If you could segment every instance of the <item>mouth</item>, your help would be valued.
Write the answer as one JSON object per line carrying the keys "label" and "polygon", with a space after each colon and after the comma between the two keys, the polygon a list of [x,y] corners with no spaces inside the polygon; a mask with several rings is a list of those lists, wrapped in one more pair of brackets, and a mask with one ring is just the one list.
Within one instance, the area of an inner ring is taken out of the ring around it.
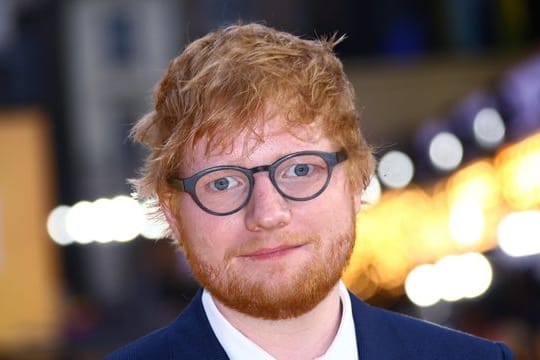
{"label": "mouth", "polygon": [[254,260],[267,260],[279,258],[286,256],[299,249],[305,246],[305,244],[300,244],[298,245],[293,245],[281,246],[270,248],[262,248],[244,255],[238,257]]}

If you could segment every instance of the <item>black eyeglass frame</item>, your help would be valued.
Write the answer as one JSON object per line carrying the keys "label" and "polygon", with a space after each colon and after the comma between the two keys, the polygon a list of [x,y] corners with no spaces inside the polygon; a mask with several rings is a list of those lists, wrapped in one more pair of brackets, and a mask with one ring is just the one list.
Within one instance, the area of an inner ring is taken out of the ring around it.
{"label": "black eyeglass frame", "polygon": [[[343,150],[337,152],[309,151],[302,151],[289,154],[278,159],[270,165],[263,165],[250,168],[230,165],[218,166],[213,167],[202,170],[187,178],[167,177],[167,184],[172,187],[181,191],[188,193],[199,207],[208,213],[219,216],[226,216],[234,213],[245,207],[251,198],[255,181],[254,174],[260,172],[267,171],[271,182],[280,195],[288,199],[295,201],[307,201],[318,197],[327,187],[330,181],[334,167],[348,158],[347,153]],[[225,212],[216,212],[206,207],[199,199],[196,193],[196,184],[204,175],[220,170],[234,170],[242,172],[247,178],[249,182],[249,191],[244,201],[237,207],[232,210]],[[295,197],[288,195],[281,190],[275,179],[275,170],[284,162],[295,156],[312,155],[321,157],[326,163],[328,175],[326,181],[319,191],[314,194],[307,197]]]}

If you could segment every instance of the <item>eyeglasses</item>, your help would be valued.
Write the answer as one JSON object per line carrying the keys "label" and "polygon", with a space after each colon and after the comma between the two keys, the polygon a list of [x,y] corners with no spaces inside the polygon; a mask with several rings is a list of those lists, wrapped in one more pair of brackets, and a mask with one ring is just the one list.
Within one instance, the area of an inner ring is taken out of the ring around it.
{"label": "eyeglasses", "polygon": [[188,178],[182,178],[168,177],[167,183],[178,190],[189,193],[199,207],[210,214],[221,216],[229,215],[238,211],[247,204],[252,194],[255,181],[254,174],[260,172],[267,171],[272,184],[283,197],[296,201],[305,201],[313,199],[320,195],[327,187],[331,177],[333,168],[341,162],[347,159],[347,155],[345,151],[331,153],[318,151],[300,151],[282,157],[270,165],[265,165],[248,168],[237,166],[216,166],[201,171]]}

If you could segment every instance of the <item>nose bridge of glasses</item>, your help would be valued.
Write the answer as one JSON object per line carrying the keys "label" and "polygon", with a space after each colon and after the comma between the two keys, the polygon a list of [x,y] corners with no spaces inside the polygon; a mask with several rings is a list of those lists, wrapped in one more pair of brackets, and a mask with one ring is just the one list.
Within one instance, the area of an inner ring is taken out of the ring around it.
{"label": "nose bridge of glasses", "polygon": [[254,175],[261,172],[268,172],[268,177],[271,182],[276,189],[278,186],[275,181],[273,172],[275,171],[277,165],[275,162],[274,164],[266,165],[262,165],[250,168],[249,171],[251,172],[253,181],[255,180]]}
{"label": "nose bridge of glasses", "polygon": [[[268,177],[273,186],[273,187],[277,189],[277,185],[274,180],[272,172],[274,171],[275,165],[273,164],[271,165],[263,165],[254,167],[249,169],[250,173],[251,171],[253,181],[255,180],[254,175],[261,172],[268,172]],[[256,185],[253,182],[252,186]]]}
{"label": "nose bridge of glasses", "polygon": [[257,166],[249,169],[250,171],[253,175],[259,172],[270,171],[271,169],[271,165],[260,165],[262,166]]}

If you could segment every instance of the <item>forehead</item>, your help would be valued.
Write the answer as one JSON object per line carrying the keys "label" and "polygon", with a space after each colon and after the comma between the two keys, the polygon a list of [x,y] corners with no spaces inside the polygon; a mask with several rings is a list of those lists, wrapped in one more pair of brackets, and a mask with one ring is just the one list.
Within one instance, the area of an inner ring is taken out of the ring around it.
{"label": "forehead", "polygon": [[288,126],[282,116],[278,115],[258,122],[254,129],[241,131],[240,135],[223,145],[215,145],[220,143],[204,137],[194,143],[191,153],[186,153],[185,163],[186,165],[182,172],[192,173],[212,166],[229,165],[251,166],[270,163],[282,156],[293,152],[307,150],[332,150],[332,142],[322,131],[316,122],[309,125],[296,126],[292,127]]}

